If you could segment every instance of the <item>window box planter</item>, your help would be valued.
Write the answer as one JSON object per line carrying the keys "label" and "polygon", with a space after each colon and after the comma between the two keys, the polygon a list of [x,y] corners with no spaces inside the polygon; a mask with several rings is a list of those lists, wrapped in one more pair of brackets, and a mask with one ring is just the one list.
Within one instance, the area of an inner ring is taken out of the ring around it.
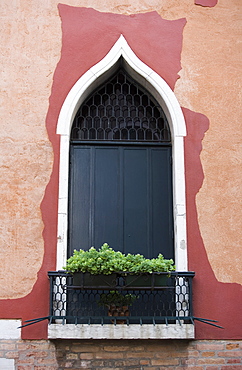
{"label": "window box planter", "polygon": [[149,274],[151,273],[142,273],[144,274],[132,275],[128,275],[124,277],[126,287],[143,287],[166,286],[167,284],[167,275],[155,273]]}
{"label": "window box planter", "polygon": [[170,272],[175,270],[173,259],[164,259],[163,255],[159,254],[157,258],[148,259],[139,254],[124,254],[119,251],[115,251],[105,242],[97,251],[93,246],[88,250],[74,250],[73,256],[68,259],[65,270],[73,274],[74,286],[90,287],[97,286],[101,288],[105,286],[113,288],[118,284],[118,276],[122,276],[127,287],[136,285],[138,287],[152,287],[157,286],[159,287],[165,284]]}
{"label": "window box planter", "polygon": [[102,274],[94,275],[87,272],[85,273],[79,272],[75,272],[73,275],[73,285],[75,286],[88,287],[98,287],[107,286],[111,288],[115,287],[117,284],[117,274],[113,273],[113,274],[106,275]]}

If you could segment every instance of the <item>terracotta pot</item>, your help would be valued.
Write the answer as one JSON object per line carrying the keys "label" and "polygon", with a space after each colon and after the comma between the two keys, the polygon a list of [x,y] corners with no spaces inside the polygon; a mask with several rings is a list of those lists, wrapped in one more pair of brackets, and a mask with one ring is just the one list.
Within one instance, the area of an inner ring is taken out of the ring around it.
{"label": "terracotta pot", "polygon": [[[126,316],[126,317],[130,315],[129,308],[128,306],[117,306],[114,304],[110,305],[107,305],[108,309],[108,316],[118,317],[119,316]],[[118,324],[125,324],[126,322],[126,320],[117,319],[116,322]],[[112,323],[115,323],[115,320],[111,320]]]}

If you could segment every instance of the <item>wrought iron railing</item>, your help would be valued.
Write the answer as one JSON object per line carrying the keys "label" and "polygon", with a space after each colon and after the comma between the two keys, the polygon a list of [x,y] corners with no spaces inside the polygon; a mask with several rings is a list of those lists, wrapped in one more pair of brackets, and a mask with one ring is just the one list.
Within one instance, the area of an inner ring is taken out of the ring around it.
{"label": "wrought iron railing", "polygon": [[[152,278],[148,281],[140,282],[137,276],[127,274],[124,276],[119,275],[113,278],[112,283],[100,280],[98,286],[94,285],[94,282],[89,285],[83,280],[76,284],[72,275],[62,271],[48,273],[50,281],[50,313],[49,317],[50,323],[87,324],[108,324],[112,323],[139,324],[167,324],[178,323],[186,324],[193,323],[192,296],[192,279],[196,273],[192,272],[171,272],[167,277],[167,273],[152,274],[147,275],[145,279]],[[131,306],[121,309],[111,304],[108,306],[100,304],[100,298],[111,292],[119,293],[123,295],[132,294],[133,302]],[[162,278],[162,281],[157,281],[158,278]],[[128,278],[132,280],[129,283]]]}

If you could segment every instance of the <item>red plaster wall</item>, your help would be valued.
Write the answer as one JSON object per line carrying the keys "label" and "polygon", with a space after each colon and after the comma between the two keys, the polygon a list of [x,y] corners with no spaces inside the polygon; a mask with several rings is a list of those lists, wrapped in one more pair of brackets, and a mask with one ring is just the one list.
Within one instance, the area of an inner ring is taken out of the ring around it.
{"label": "red plaster wall", "polygon": [[200,159],[200,153],[202,149],[202,140],[209,126],[209,122],[206,116],[191,111],[187,109],[183,109],[187,127],[187,136],[185,140],[185,160],[186,182],[187,214],[188,259],[189,265],[189,270],[197,272],[193,282],[193,294],[194,316],[202,318],[217,320],[219,325],[225,329],[217,329],[205,324],[196,323],[196,339],[216,339],[241,338],[242,334],[241,330],[242,326],[242,320],[240,312],[240,308],[242,304],[242,287],[238,284],[227,284],[218,282],[210,266],[201,236],[199,228],[195,200],[197,194],[202,184],[204,177]]}
{"label": "red plaster wall", "polygon": [[[41,207],[45,226],[43,234],[45,245],[45,254],[43,264],[38,276],[38,280],[30,294],[26,297],[20,299],[1,301],[0,315],[4,318],[20,318],[24,320],[48,315],[48,288],[47,271],[55,269],[58,182],[59,144],[59,138],[55,133],[58,115],[66,95],[77,80],[92,66],[104,57],[122,33],[138,57],[161,76],[169,85],[173,89],[181,67],[180,60],[182,48],[182,35],[186,20],[182,19],[172,21],[164,20],[155,12],[127,16],[108,13],[100,13],[92,9],[71,7],[64,5],[59,5],[59,10],[62,21],[63,42],[61,58],[55,71],[49,108],[46,120],[46,125],[54,153],[54,162],[53,171]],[[234,284],[226,284],[218,283],[209,264],[201,236],[199,231],[195,201],[195,197],[201,186],[203,179],[203,173],[200,161],[201,142],[209,123],[205,116],[184,109],[188,133],[185,143],[185,150],[187,202],[188,241],[189,269],[197,272],[194,281],[194,316],[218,320],[224,329],[213,328],[204,324],[196,324],[197,330],[197,338],[241,338],[242,319],[238,308],[242,305],[241,293],[241,286]],[[45,338],[47,322],[43,322],[23,329],[22,338],[35,339]]]}

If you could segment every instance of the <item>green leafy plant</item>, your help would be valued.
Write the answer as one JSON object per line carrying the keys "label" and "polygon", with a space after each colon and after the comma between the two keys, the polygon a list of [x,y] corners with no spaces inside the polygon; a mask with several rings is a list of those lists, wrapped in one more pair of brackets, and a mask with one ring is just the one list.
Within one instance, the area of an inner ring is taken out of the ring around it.
{"label": "green leafy plant", "polygon": [[114,251],[107,243],[105,243],[97,250],[93,247],[86,251],[80,249],[79,251],[75,250],[72,256],[67,260],[67,265],[63,268],[70,272],[88,272],[93,275],[102,274],[108,275],[114,272],[121,271],[122,269],[125,258],[124,254],[118,251]]}
{"label": "green leafy plant", "polygon": [[163,255],[159,254],[157,258],[148,259],[140,254],[128,254],[126,255],[119,251],[114,251],[106,242],[97,250],[93,247],[86,251],[80,249],[79,251],[75,250],[72,256],[68,259],[64,269],[70,272],[88,272],[94,275],[101,274],[108,275],[113,273],[128,272],[133,274],[160,272],[169,272],[175,270],[173,259],[164,259]]}
{"label": "green leafy plant", "polygon": [[121,307],[124,306],[130,306],[135,300],[139,298],[139,297],[133,294],[126,294],[124,295],[117,291],[110,291],[109,293],[105,293],[101,294],[100,299],[98,303],[100,305],[107,306],[111,306],[113,305]]}

